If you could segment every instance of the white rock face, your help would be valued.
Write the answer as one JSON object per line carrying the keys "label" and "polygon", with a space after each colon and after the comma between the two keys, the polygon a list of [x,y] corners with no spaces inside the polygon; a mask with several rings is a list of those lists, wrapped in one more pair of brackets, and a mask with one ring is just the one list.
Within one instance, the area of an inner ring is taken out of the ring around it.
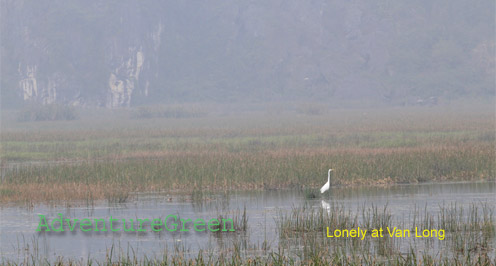
{"label": "white rock face", "polygon": [[57,98],[57,87],[60,81],[56,73],[48,77],[44,80],[39,81],[37,78],[37,72],[38,68],[37,65],[27,65],[24,69],[19,63],[18,72],[21,77],[19,82],[19,86],[23,94],[23,99],[26,101],[37,101],[43,104],[51,104],[55,102]]}
{"label": "white rock face", "polygon": [[[156,25],[155,29],[147,34],[147,38],[151,39],[152,43],[148,47],[144,43],[145,49],[143,49],[143,45],[131,46],[121,51],[118,46],[114,44],[108,52],[109,64],[114,65],[113,69],[110,74],[108,80],[109,91],[106,103],[107,108],[129,107],[133,96],[133,92],[137,91],[141,95],[148,96],[150,83],[146,76],[143,76],[143,72],[145,67],[145,61],[150,59],[145,59],[145,52],[152,50],[152,53],[157,52],[161,42],[161,36],[163,29],[163,25],[161,22]],[[150,60],[146,64],[147,70],[148,72],[150,66]],[[118,67],[115,67],[116,62]]]}
{"label": "white rock face", "polygon": [[121,60],[121,64],[111,72],[108,80],[109,90],[109,95],[106,106],[109,108],[125,107],[129,107],[131,102],[132,94],[139,80],[139,75],[142,70],[145,59],[141,46],[139,49],[136,47],[129,47],[129,54],[126,61],[123,57]]}
{"label": "white rock face", "polygon": [[50,104],[55,103],[57,95],[56,87],[57,87],[58,82],[55,80],[51,78],[48,78],[47,86],[42,91],[42,103],[45,104]]}
{"label": "white rock face", "polygon": [[19,64],[18,72],[23,77],[19,82],[19,86],[21,89],[23,93],[23,98],[26,102],[26,100],[31,100],[37,97],[38,93],[38,89],[36,77],[36,73],[37,67],[35,66],[26,66],[25,72],[24,73],[21,69],[21,65]]}
{"label": "white rock face", "polygon": [[139,79],[139,75],[141,70],[143,66],[144,60],[144,56],[142,52],[140,51],[138,51],[136,55],[136,71],[134,75],[137,78],[135,79]]}

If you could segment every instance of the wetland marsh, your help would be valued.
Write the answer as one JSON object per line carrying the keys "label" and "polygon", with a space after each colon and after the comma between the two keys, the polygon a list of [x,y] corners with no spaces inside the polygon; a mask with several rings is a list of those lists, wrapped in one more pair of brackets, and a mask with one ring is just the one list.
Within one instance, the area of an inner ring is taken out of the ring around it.
{"label": "wetland marsh", "polygon": [[[1,220],[0,226],[2,262],[9,264],[69,263],[78,264],[110,264],[114,263],[145,264],[167,263],[274,264],[394,264],[438,263],[450,264],[495,264],[495,160],[494,114],[490,106],[458,107],[355,109],[330,110],[316,116],[287,112],[249,112],[238,114],[211,114],[205,117],[138,119],[124,111],[108,113],[100,118],[98,112],[83,114],[79,121],[19,122],[4,116],[1,130],[2,177],[0,186]],[[236,232],[63,232],[36,232],[40,213],[52,220],[60,213],[71,219],[107,219],[111,216],[119,219],[156,218],[163,219],[170,214],[196,219],[226,218],[234,221]],[[370,232],[363,238],[326,237],[329,229],[351,230],[359,227]],[[416,228],[422,232],[444,229],[443,241],[435,237],[415,237]],[[327,180],[327,170],[334,168],[329,192],[322,195],[317,191]],[[387,230],[393,228],[414,234],[410,237],[390,237]],[[384,237],[371,237],[371,230],[384,229]]]}

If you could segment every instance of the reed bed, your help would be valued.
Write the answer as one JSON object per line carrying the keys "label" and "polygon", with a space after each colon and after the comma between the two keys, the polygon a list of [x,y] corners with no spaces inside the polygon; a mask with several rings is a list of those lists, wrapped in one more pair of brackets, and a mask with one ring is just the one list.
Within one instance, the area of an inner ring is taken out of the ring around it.
{"label": "reed bed", "polygon": [[237,254],[226,255],[222,254],[216,254],[209,252],[199,252],[197,256],[193,258],[187,258],[182,255],[166,254],[160,257],[138,257],[138,254],[131,252],[121,254],[113,259],[108,258],[104,261],[99,261],[89,258],[86,260],[81,260],[59,257],[56,261],[52,262],[33,256],[27,258],[20,263],[8,261],[2,261],[2,264],[8,266],[27,265],[96,265],[196,265],[200,266],[207,265],[313,265],[397,265],[403,266],[430,265],[452,265],[456,266],[469,265],[495,265],[496,261],[483,254],[463,257],[447,257],[442,254],[438,255],[431,255],[420,252],[416,252],[412,250],[408,253],[392,257],[386,260],[381,259],[369,254],[364,255],[354,254],[350,255],[343,252],[338,251],[328,256],[320,256],[316,255],[303,262],[287,256],[286,254],[277,252],[272,252],[265,256],[258,256],[251,258],[244,257]]}
{"label": "reed bed", "polygon": [[55,165],[32,165],[13,170],[6,170],[3,175],[3,181],[0,186],[0,201],[15,201],[25,199],[36,201],[43,200],[93,199],[114,198],[116,190],[126,193],[137,191],[184,191],[188,193],[200,189],[214,191],[257,189],[302,188],[317,188],[324,182],[327,168],[332,166],[335,170],[332,179],[332,185],[385,185],[399,183],[416,183],[430,181],[490,180],[494,175],[495,164],[493,151],[487,146],[472,146],[453,150],[442,149],[429,151],[395,152],[380,154],[336,152],[330,149],[324,152],[318,151],[293,152],[281,151],[269,153],[263,152],[216,152],[201,154],[171,154],[157,158],[144,158],[129,160],[113,160],[82,162],[77,164]]}
{"label": "reed bed", "polygon": [[[164,247],[163,254],[152,257],[137,252],[131,247],[110,246],[104,259],[95,259],[91,257],[79,259],[59,257],[50,260],[39,250],[38,239],[34,238],[26,243],[19,243],[21,255],[19,261],[0,260],[1,265],[179,265],[359,265],[493,265],[496,261],[494,207],[480,201],[464,208],[453,205],[441,206],[437,213],[427,213],[424,208],[415,207],[411,211],[411,216],[418,218],[407,222],[392,220],[389,207],[363,206],[353,210],[339,204],[331,204],[329,209],[317,209],[305,206],[286,212],[281,212],[277,219],[279,240],[274,249],[263,245],[251,245],[246,243],[247,237],[231,237],[229,245],[220,249],[202,250],[192,253],[185,245],[178,243],[171,247]],[[365,237],[364,240],[345,238],[327,238],[324,232],[326,227],[352,228],[359,226],[368,229],[389,226],[393,224],[399,227],[442,228],[448,230],[444,241],[436,241],[425,239],[416,240],[386,237],[380,238]],[[236,227],[242,229],[247,212],[238,210],[227,217],[234,217]],[[403,242],[410,242],[405,246]]]}
{"label": "reed bed", "polygon": [[243,114],[176,119],[170,118],[157,118],[140,120],[119,116],[96,119],[82,115],[81,120],[22,123],[4,120],[1,133],[1,167],[0,202],[64,201],[69,199],[84,200],[106,199],[117,202],[128,200],[130,193],[140,191],[176,191],[190,193],[200,190],[215,191],[292,188],[315,189],[325,181],[327,169],[332,166],[335,170],[332,180],[332,186],[367,185],[384,185],[421,182],[494,180],[496,168],[495,139],[494,133],[495,123],[493,110],[482,108],[453,110],[439,107],[426,109],[400,108],[361,110],[336,110],[310,116],[288,113],[276,114]]}
{"label": "reed bed", "polygon": [[[330,259],[337,254],[344,254],[348,257],[358,257],[361,263],[369,260],[381,265],[408,261],[413,264],[423,262],[429,264],[443,264],[447,262],[458,264],[463,264],[476,258],[475,262],[481,260],[489,266],[496,257],[496,239],[494,215],[494,206],[490,206],[486,203],[479,202],[471,204],[468,208],[462,208],[455,205],[442,206],[436,215],[416,207],[411,210],[409,216],[414,218],[406,222],[394,219],[386,206],[379,208],[375,206],[362,206],[355,210],[346,209],[343,205],[331,204],[327,209],[321,208],[317,209],[306,207],[295,208],[289,212],[281,212],[277,221],[277,227],[280,240],[279,246],[292,256],[297,257],[304,261],[308,261],[317,256],[326,256],[331,253]],[[327,227],[334,229],[355,229],[359,228],[368,230],[369,234],[362,239],[345,237],[341,238],[327,238]],[[421,232],[425,230],[444,229],[446,233],[441,241],[433,238],[416,238],[415,227]],[[394,227],[401,228],[411,228],[412,235],[408,237],[390,237],[385,229]],[[370,236],[371,229],[384,229],[384,237],[375,238]]]}

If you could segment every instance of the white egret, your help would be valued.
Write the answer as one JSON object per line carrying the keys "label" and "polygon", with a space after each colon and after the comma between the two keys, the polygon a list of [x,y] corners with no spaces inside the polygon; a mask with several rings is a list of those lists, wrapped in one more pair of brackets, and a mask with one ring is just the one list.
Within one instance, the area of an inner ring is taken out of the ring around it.
{"label": "white egret", "polygon": [[328,174],[328,180],[326,184],[320,189],[320,192],[323,193],[329,189],[330,187],[330,174],[332,170],[333,172],[333,169],[329,169]]}

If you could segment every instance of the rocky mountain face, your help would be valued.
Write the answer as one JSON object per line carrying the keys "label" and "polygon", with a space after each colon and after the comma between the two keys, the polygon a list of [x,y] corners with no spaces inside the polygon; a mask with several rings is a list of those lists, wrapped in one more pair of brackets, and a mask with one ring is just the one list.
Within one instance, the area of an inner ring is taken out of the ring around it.
{"label": "rocky mountain face", "polygon": [[472,4],[456,1],[353,1],[256,1],[183,1],[131,0],[95,1],[1,0],[1,85],[3,105],[33,102],[44,104],[57,103],[86,106],[123,107],[139,104],[178,101],[212,101],[324,99],[334,98],[353,99],[368,98],[388,100],[404,97],[438,97],[473,94],[494,94],[494,18],[492,1],[482,1]]}
{"label": "rocky mountain face", "polygon": [[16,74],[12,70],[7,74],[13,83],[6,85],[17,90],[17,94],[25,101],[38,102],[43,104],[60,103],[75,105],[94,105],[105,106],[109,108],[130,106],[132,97],[147,97],[151,75],[157,72],[157,55],[161,42],[161,32],[163,28],[159,18],[151,19],[136,11],[140,8],[139,2],[131,2],[121,5],[117,2],[111,3],[92,3],[72,1],[11,1],[3,3],[2,12],[4,16],[2,26],[2,43],[6,43],[2,53],[16,52],[1,59],[16,64]]}
{"label": "rocky mountain face", "polygon": [[[125,106],[130,106],[132,97],[147,97],[152,76],[151,73],[157,73],[157,59],[156,55],[160,46],[161,40],[161,33],[163,25],[159,21],[143,34],[127,36],[117,36],[109,40],[108,48],[105,52],[105,64],[109,66],[108,79],[107,95],[105,99],[105,106],[111,108]],[[124,43],[122,41],[127,39]]]}

